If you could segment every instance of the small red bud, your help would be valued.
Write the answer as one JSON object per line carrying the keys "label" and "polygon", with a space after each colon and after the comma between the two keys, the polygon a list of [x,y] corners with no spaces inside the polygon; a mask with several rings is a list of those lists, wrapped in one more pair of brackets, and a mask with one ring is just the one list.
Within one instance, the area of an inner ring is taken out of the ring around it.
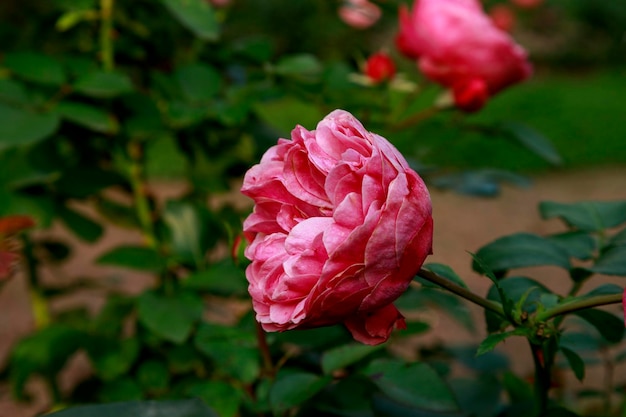
{"label": "small red bud", "polygon": [[455,105],[460,109],[466,112],[475,112],[482,108],[486,103],[489,97],[488,88],[485,82],[479,79],[473,79],[468,82],[459,83],[453,87],[453,93]]}
{"label": "small red bud", "polygon": [[510,0],[513,4],[521,8],[529,9],[537,7],[543,3],[543,0]]}
{"label": "small red bud", "polygon": [[370,56],[366,62],[365,67],[365,74],[375,83],[379,83],[387,80],[391,80],[395,75],[396,71],[396,67],[394,62],[388,54],[382,52],[378,52]]}
{"label": "small red bud", "polygon": [[490,9],[489,14],[490,17],[495,26],[502,30],[506,32],[511,32],[514,27],[516,23],[516,18],[515,14],[512,9],[508,6],[503,4],[499,4]]}

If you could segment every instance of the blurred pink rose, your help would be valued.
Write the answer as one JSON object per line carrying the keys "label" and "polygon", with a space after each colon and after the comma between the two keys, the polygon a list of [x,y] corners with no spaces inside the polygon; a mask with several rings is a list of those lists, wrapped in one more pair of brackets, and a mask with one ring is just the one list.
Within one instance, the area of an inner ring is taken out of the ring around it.
{"label": "blurred pink rose", "polygon": [[26,229],[31,228],[36,224],[33,219],[27,216],[17,215],[0,217],[0,282],[7,280],[13,275],[16,266],[20,258],[19,251],[19,243],[16,237],[19,233]]}
{"label": "blurred pink rose", "polygon": [[489,16],[496,27],[506,32],[511,32],[515,26],[516,22],[516,16],[513,10],[508,5],[504,4],[499,4],[492,7],[489,11]]}
{"label": "blurred pink rose", "polygon": [[382,13],[379,7],[367,0],[346,0],[342,6],[340,7],[338,12],[341,19],[347,24],[358,29],[365,29],[370,27],[376,23],[381,17]]}
{"label": "blurred pink rose", "polygon": [[375,83],[379,83],[383,81],[390,80],[395,76],[396,70],[395,63],[389,55],[383,52],[377,52],[369,57],[366,62],[364,70],[365,74]]}
{"label": "blurred pink rose", "polygon": [[522,81],[531,75],[532,69],[524,50],[511,39],[509,35],[496,27],[488,16],[484,13],[478,0],[416,0],[411,11],[404,7],[400,8],[400,31],[396,39],[397,48],[409,58],[417,59],[420,70],[430,79],[452,89],[464,88],[471,83],[475,84],[482,83],[489,97],[515,83]]}
{"label": "blurred pink rose", "polygon": [[512,3],[521,8],[525,8],[529,9],[537,7],[542,4],[544,0],[511,0]]}
{"label": "blurred pink rose", "polygon": [[420,177],[410,168],[401,154],[384,137],[368,132],[351,114],[338,109],[324,118],[312,132],[298,125],[292,132],[291,140],[281,139],[265,153],[259,164],[251,168],[245,177],[241,192],[255,200],[254,212],[244,221],[244,231],[250,243],[245,254],[252,261],[246,272],[256,317],[266,331],[282,331],[299,328],[309,328],[344,323],[357,341],[372,345],[385,342],[394,328],[405,328],[404,318],[392,303],[403,293],[431,250],[433,226],[429,193]]}

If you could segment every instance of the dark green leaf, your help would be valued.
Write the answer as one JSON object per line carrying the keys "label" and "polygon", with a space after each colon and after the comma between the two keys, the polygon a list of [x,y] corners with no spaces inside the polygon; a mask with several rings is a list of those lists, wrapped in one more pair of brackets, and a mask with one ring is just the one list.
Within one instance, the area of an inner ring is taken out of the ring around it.
{"label": "dark green leaf", "polygon": [[[484,262],[480,257],[474,254],[471,254],[473,259],[473,266],[475,270],[487,276],[492,282],[498,293],[506,319],[511,322],[515,322],[515,318],[513,314],[515,308],[515,304],[508,294],[505,291],[500,281],[496,276],[491,267]],[[491,311],[487,310],[485,311],[491,314]]]}
{"label": "dark green leaf", "polygon": [[319,75],[322,69],[322,66],[318,59],[312,55],[308,54],[300,54],[298,55],[286,56],[280,59],[280,60],[273,68],[277,74],[288,76],[303,77],[309,77]]}
{"label": "dark green leaf", "polygon": [[552,164],[557,165],[561,165],[562,161],[561,157],[550,141],[540,133],[526,125],[516,122],[506,122],[499,125],[509,136],[517,141],[522,145],[528,149]]}
{"label": "dark green leaf", "polygon": [[198,350],[218,364],[222,372],[243,382],[250,383],[256,379],[260,373],[260,358],[254,333],[238,328],[205,323],[200,325],[193,343]]}
{"label": "dark green leaf", "polygon": [[[510,269],[526,267],[550,265],[558,266],[567,269],[571,267],[568,253],[559,246],[547,239],[533,234],[525,233],[519,233],[500,238],[481,248],[476,254],[488,267],[494,271],[504,271]],[[477,271],[481,271],[476,262],[473,262],[473,269]]]}
{"label": "dark green leaf", "polygon": [[625,288],[616,284],[607,283],[609,284],[604,284],[579,297],[575,297],[578,299],[586,298],[594,296],[605,295],[618,294],[622,294]]}
{"label": "dark green leaf", "polygon": [[383,345],[372,346],[359,344],[347,344],[349,345],[338,346],[323,353],[321,363],[323,372],[326,374],[330,374],[334,371],[341,369],[354,363],[359,361],[374,352],[381,349]]}
{"label": "dark green leaf", "polygon": [[331,377],[321,377],[311,373],[299,372],[287,373],[279,374],[276,380],[272,386],[269,394],[270,404],[275,413],[282,413],[289,409],[300,405],[315,395],[330,382]]}
{"label": "dark green leaf", "polygon": [[201,266],[205,258],[207,251],[216,238],[215,231],[211,226],[211,213],[204,207],[189,202],[169,200],[166,204],[163,215],[163,219],[169,230],[169,243],[171,251],[176,258],[183,262]]}
{"label": "dark green leaf", "polygon": [[530,185],[530,181],[526,177],[506,171],[491,169],[481,169],[435,176],[432,180],[433,185],[439,188],[446,189],[450,189],[462,194],[485,197],[492,197],[497,195],[500,191],[500,184],[505,183],[509,183],[521,187],[526,187]]}
{"label": "dark green leaf", "polygon": [[618,343],[623,339],[624,333],[624,324],[621,318],[619,318],[613,314],[599,309],[586,309],[584,310],[580,310],[573,313],[586,321],[597,329],[604,339],[611,343]]}
{"label": "dark green leaf", "polygon": [[585,363],[577,353],[565,347],[561,346],[560,349],[564,355],[567,360],[577,379],[582,382],[584,378],[585,374]]}
{"label": "dark green leaf", "polygon": [[11,107],[0,102],[0,151],[9,147],[30,145],[39,142],[53,134],[57,129],[59,125],[59,119],[56,115],[48,113],[35,113]]}
{"label": "dark green leaf", "polygon": [[514,330],[501,333],[497,333],[489,334],[481,343],[478,348],[476,355],[482,355],[494,349],[496,345],[508,338],[512,336],[518,336],[524,335],[528,332],[523,328],[519,328]]}
{"label": "dark green leaf", "polygon": [[193,273],[182,283],[187,287],[222,295],[230,296],[235,295],[243,295],[247,294],[248,283],[242,270],[234,264],[230,258],[213,264],[204,270]]}
{"label": "dark green leaf", "polygon": [[534,400],[534,396],[533,389],[529,382],[521,378],[512,372],[510,371],[505,371],[502,382],[505,389],[512,404],[529,402]]}
{"label": "dark green leaf", "polygon": [[502,388],[501,384],[494,374],[486,373],[473,378],[459,378],[453,379],[450,383],[452,389],[459,403],[460,408],[465,412],[467,412],[474,416],[492,416],[496,414],[500,406],[500,399]]}
{"label": "dark green leaf", "polygon": [[50,226],[54,218],[54,203],[49,196],[34,196],[21,193],[12,193],[0,188],[0,200],[3,204],[0,204],[0,216],[13,215],[17,214],[30,216],[35,219],[38,226],[45,228]]}
{"label": "dark green leaf", "polygon": [[115,134],[119,129],[119,125],[116,119],[111,115],[96,107],[82,103],[65,101],[59,103],[55,109],[57,113],[67,120],[99,133],[104,133]]}
{"label": "dark green leaf", "polygon": [[213,41],[217,40],[219,33],[219,25],[212,7],[209,2],[201,0],[161,0],[173,16],[184,26],[199,38],[206,41]]}
{"label": "dark green leaf", "polygon": [[113,416],[118,417],[220,417],[208,407],[199,399],[192,400],[149,401],[140,402],[136,401],[122,403],[82,406],[68,409],[55,413],[49,415],[52,417],[109,417]]}
{"label": "dark green leaf", "polygon": [[4,65],[11,70],[17,75],[25,80],[46,85],[60,86],[65,82],[66,76],[60,63],[51,57],[43,54],[31,52],[15,52],[13,53],[6,53],[4,61]]}
{"label": "dark green leaf", "polygon": [[122,377],[122,378],[106,382],[98,392],[98,398],[100,402],[115,402],[139,400],[143,399],[143,394],[140,387],[135,380],[130,377]]}
{"label": "dark green leaf", "polygon": [[564,408],[559,407],[557,408],[552,408],[539,415],[539,417],[579,417],[579,415],[571,411]]}
{"label": "dark green leaf", "polygon": [[170,380],[169,372],[164,363],[154,360],[149,360],[141,363],[137,371],[137,381],[143,390],[149,393],[155,393],[164,392],[168,388]]}
{"label": "dark green leaf", "polygon": [[118,173],[111,170],[105,170],[91,166],[79,165],[64,170],[59,178],[54,183],[57,192],[67,197],[81,199],[91,197],[97,194],[105,188],[116,185],[125,185],[126,179]]}
{"label": "dark green leaf", "polygon": [[312,130],[316,125],[324,116],[320,110],[312,104],[290,97],[283,98],[270,101],[258,102],[252,107],[258,117],[270,126],[276,129],[281,133],[287,135],[298,124]]}
{"label": "dark green leaf", "polygon": [[209,405],[218,413],[220,417],[235,417],[239,415],[238,411],[243,398],[241,390],[235,388],[231,385],[225,382],[219,381],[202,381],[192,386],[186,391],[188,395],[202,399],[205,403]]}
{"label": "dark green leaf", "polygon": [[151,248],[135,246],[119,246],[106,253],[97,259],[96,263],[111,265],[145,271],[160,272],[166,268],[166,262],[162,255],[155,250]]}
{"label": "dark green leaf", "polygon": [[443,412],[458,411],[458,406],[454,395],[443,379],[427,364],[419,362],[408,364],[393,360],[376,360],[370,364],[366,371],[380,390],[392,399],[406,405],[427,410]]}
{"label": "dark green leaf", "polygon": [[25,89],[21,84],[14,80],[10,79],[0,79],[0,101],[12,105],[19,104],[23,105],[28,103],[29,99]]}
{"label": "dark green leaf", "polygon": [[85,74],[78,79],[74,85],[75,91],[90,96],[100,98],[111,98],[132,91],[133,87],[132,82],[126,74],[118,72],[95,71],[90,73]]}
{"label": "dark green leaf", "polygon": [[548,236],[547,239],[553,243],[560,247],[568,253],[570,257],[574,257],[583,260],[591,259],[596,248],[596,242],[594,238],[586,232],[580,231],[574,231]]}
{"label": "dark green leaf", "polygon": [[611,237],[611,241],[610,243],[611,245],[620,246],[626,245],[626,228],[622,229],[622,230]]}
{"label": "dark green leaf", "polygon": [[205,64],[195,63],[177,69],[174,75],[178,82],[184,95],[189,101],[203,103],[211,101],[221,88],[221,78],[219,73],[211,67]]}
{"label": "dark green leaf", "polygon": [[543,218],[547,218],[560,217],[568,226],[585,231],[595,232],[614,227],[626,222],[626,201],[591,202],[563,203],[546,201],[540,203],[539,209]]}
{"label": "dark green leaf", "polygon": [[206,118],[207,118],[208,114],[206,106],[200,106],[181,101],[170,101],[167,110],[168,121],[173,128],[178,129],[184,128],[196,125]]}
{"label": "dark green leaf", "polygon": [[126,374],[134,363],[138,356],[140,348],[137,338],[130,338],[122,340],[109,339],[92,337],[87,345],[87,352],[90,358],[96,374],[105,381],[112,381]]}
{"label": "dark green leaf", "polygon": [[461,345],[459,346],[449,346],[445,348],[445,351],[452,355],[456,361],[457,361],[465,367],[479,373],[493,373],[503,371],[510,369],[511,366],[509,358],[505,355],[495,351],[491,351],[479,356],[476,356],[477,346],[473,345]]}
{"label": "dark green leaf", "polygon": [[[456,274],[452,268],[446,265],[437,263],[428,263],[422,267],[438,275],[443,277],[460,286],[467,289],[468,288],[464,281]],[[429,284],[431,285],[438,288],[438,286],[433,284]]]}
{"label": "dark green leaf", "polygon": [[438,308],[462,325],[469,331],[473,332],[475,328],[471,313],[465,301],[456,295],[439,289],[425,287],[418,289],[411,287],[394,303],[401,309],[412,310]]}
{"label": "dark green leaf", "polygon": [[57,214],[59,218],[69,229],[86,242],[93,243],[100,239],[104,230],[102,226],[83,214],[67,206],[59,206],[57,210]]}
{"label": "dark green leaf", "polygon": [[580,332],[574,332],[570,331],[564,333],[559,340],[559,346],[572,350],[578,353],[584,352],[586,353],[599,351],[599,350],[607,345],[598,337],[592,337],[591,335]]}
{"label": "dark green leaf", "polygon": [[175,296],[169,297],[150,291],[142,294],[138,300],[138,318],[140,322],[156,335],[164,339],[177,344],[183,343],[190,335],[193,328],[201,318],[204,306],[201,298],[194,294],[185,292],[176,294]]}
{"label": "dark green leaf", "polygon": [[601,254],[600,258],[596,262],[589,270],[593,272],[607,275],[626,276],[626,246],[613,246]]}

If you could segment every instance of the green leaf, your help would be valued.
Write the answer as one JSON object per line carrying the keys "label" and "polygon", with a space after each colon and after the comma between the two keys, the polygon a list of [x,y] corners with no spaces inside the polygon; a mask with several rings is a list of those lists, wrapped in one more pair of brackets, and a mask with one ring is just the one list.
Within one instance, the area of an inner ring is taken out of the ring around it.
{"label": "green leaf", "polygon": [[169,234],[169,242],[170,248],[174,257],[183,262],[190,263],[196,265],[201,265],[205,258],[207,251],[215,239],[215,233],[210,222],[210,212],[205,208],[190,202],[178,201],[169,200],[166,204],[163,215],[163,219],[168,228]]}
{"label": "green leaf", "polygon": [[252,108],[258,117],[270,126],[276,129],[281,133],[286,135],[299,124],[309,129],[313,129],[324,116],[320,110],[313,104],[290,97],[287,97],[270,101],[256,102]]}
{"label": "green leaf", "polygon": [[100,239],[104,230],[102,226],[83,214],[67,206],[58,206],[56,212],[62,222],[73,232],[80,238],[89,243],[93,243]]}
{"label": "green leaf", "polygon": [[494,349],[496,345],[508,338],[512,336],[518,336],[525,335],[527,331],[523,328],[519,328],[514,330],[506,332],[500,333],[494,333],[487,336],[481,343],[478,348],[476,355],[482,355]]}
{"label": "green leaf", "polygon": [[59,119],[55,114],[47,113],[35,113],[19,109],[0,103],[0,151],[9,147],[30,145],[41,141],[55,133],[59,125]]}
{"label": "green leaf", "polygon": [[539,208],[542,217],[546,219],[555,217],[559,217],[562,220],[570,227],[579,229],[583,231],[595,232],[614,227],[626,222],[626,201],[617,201],[599,202],[595,201],[572,203],[562,203],[546,201],[540,203]]}
{"label": "green leaf", "polygon": [[611,245],[620,246],[626,245],[626,227],[619,232],[612,236],[610,242]]}
{"label": "green leaf", "polygon": [[84,75],[79,78],[74,85],[74,90],[85,95],[98,98],[111,98],[129,92],[133,90],[132,82],[126,74],[117,72],[108,72],[99,70]]}
{"label": "green leaf", "polygon": [[275,413],[283,413],[292,408],[300,405],[314,396],[331,381],[331,377],[321,377],[312,373],[300,372],[295,372],[289,373],[285,372],[279,374],[275,382],[271,387],[269,395],[270,404],[272,409]]}
{"label": "green leaf", "polygon": [[59,86],[63,84],[66,80],[66,75],[61,64],[52,57],[40,53],[30,52],[15,52],[6,54],[4,60],[4,65],[21,78],[25,80],[41,84]]}
{"label": "green leaf", "polygon": [[366,372],[381,391],[394,400],[409,406],[435,411],[443,412],[458,411],[458,406],[453,393],[443,379],[428,364],[419,362],[408,364],[394,360],[376,360],[370,364]]}
{"label": "green leaf", "polygon": [[162,393],[166,391],[169,385],[170,379],[169,371],[168,370],[164,363],[156,360],[149,360],[141,363],[137,371],[137,381],[143,390],[151,394]]}
{"label": "green leaf", "polygon": [[[467,289],[468,288],[464,281],[456,274],[452,268],[446,265],[437,263],[428,263],[423,266],[423,268],[443,277],[460,286]],[[428,286],[439,287],[429,282]],[[427,285],[426,282],[422,281],[423,285]]]}
{"label": "green leaf", "polygon": [[186,392],[190,396],[197,397],[201,399],[218,413],[220,417],[234,417],[239,416],[239,407],[243,399],[241,390],[235,388],[231,385],[225,382],[219,381],[202,381],[191,386]]}
{"label": "green leaf", "polygon": [[50,414],[49,417],[109,417],[113,416],[118,417],[220,417],[199,399],[192,400],[147,401],[140,402],[136,401],[122,403],[81,406]]}
{"label": "green leaf", "polygon": [[172,297],[164,296],[152,291],[146,291],[138,299],[138,318],[141,323],[153,333],[161,338],[172,342],[178,344],[185,342],[190,335],[194,327],[200,319],[203,313],[204,305],[201,298],[194,294],[185,292],[179,293]]}
{"label": "green leaf", "polygon": [[174,75],[178,82],[184,95],[189,101],[194,102],[205,103],[211,101],[219,91],[222,84],[220,74],[213,68],[205,64],[195,63],[177,69]]}
{"label": "green leaf", "polygon": [[13,105],[18,104],[23,105],[28,103],[29,98],[22,84],[14,80],[10,79],[0,79],[0,101],[9,104]]}
{"label": "green leaf", "polygon": [[256,379],[260,373],[260,358],[254,333],[238,328],[218,325],[214,324],[202,323],[199,327],[194,342],[197,349],[212,360],[219,365],[220,370],[228,375],[246,383],[250,383]]}
{"label": "green leaf", "polygon": [[96,107],[81,103],[76,102],[62,101],[56,106],[55,111],[65,119],[72,122],[99,133],[105,133],[112,134],[117,133],[119,129],[119,125],[116,119],[111,115]]}
{"label": "green leaf", "polygon": [[558,152],[550,141],[537,131],[526,125],[516,122],[506,122],[499,125],[499,127],[513,139],[548,162],[554,165],[561,165],[563,161]]}
{"label": "green leaf", "polygon": [[96,374],[105,381],[112,381],[126,374],[131,368],[138,356],[140,350],[139,341],[135,338],[130,338],[122,340],[115,340],[97,337],[92,337],[87,344],[87,352],[90,358]]}
{"label": "green leaf", "polygon": [[569,365],[573,371],[577,379],[582,382],[584,378],[585,374],[585,364],[581,357],[575,352],[565,347],[561,346],[560,349],[566,358]]}
{"label": "green leaf", "polygon": [[100,264],[104,264],[145,271],[149,271],[157,273],[163,271],[166,267],[166,262],[162,255],[155,250],[151,248],[135,246],[119,246],[99,257],[96,262]]}
{"label": "green leaf", "polygon": [[624,338],[624,324],[622,319],[606,311],[597,309],[585,309],[583,310],[575,311],[574,314],[583,319],[596,328],[605,340],[613,344],[618,343]]}
{"label": "green leaf", "polygon": [[401,309],[414,310],[434,307],[439,309],[459,323],[470,332],[475,332],[475,325],[470,311],[465,301],[456,295],[450,293],[439,289],[425,287],[418,289],[411,287],[394,303]]}
{"label": "green leaf", "polygon": [[451,380],[450,384],[461,409],[469,415],[474,416],[491,416],[498,415],[499,408],[501,407],[501,399],[502,385],[494,373],[484,373],[472,378],[468,377],[456,378]]}
{"label": "green leaf", "polygon": [[98,393],[98,398],[100,402],[116,402],[138,400],[143,399],[143,394],[140,387],[135,380],[127,376],[113,381],[109,381],[103,384]]}
{"label": "green leaf", "polygon": [[498,293],[506,317],[510,322],[514,322],[514,318],[512,314],[515,308],[515,305],[513,301],[504,289],[499,279],[495,275],[491,267],[484,262],[478,255],[471,254],[473,259],[473,266],[476,271],[484,274],[491,280]]}
{"label": "green leaf", "polygon": [[319,75],[322,70],[322,66],[318,59],[314,56],[309,54],[297,54],[299,55],[294,55],[282,57],[273,68],[274,72],[280,75],[302,78],[307,78]]}
{"label": "green leaf", "polygon": [[532,386],[526,380],[521,378],[511,371],[506,371],[503,375],[502,383],[512,404],[531,402],[534,400],[534,395]]}
{"label": "green leaf", "polygon": [[596,250],[596,240],[590,235],[583,231],[573,231],[552,235],[547,237],[548,240],[560,247],[568,253],[570,257],[574,257],[583,260],[588,260],[592,258],[595,250]]}
{"label": "green leaf", "polygon": [[217,263],[210,265],[207,269],[193,273],[182,282],[185,287],[192,288],[196,290],[207,291],[219,295],[228,296],[237,295],[241,296],[247,294],[248,283],[242,270],[234,264],[229,257]]}
{"label": "green leaf", "polygon": [[19,214],[33,217],[36,221],[37,225],[43,228],[49,227],[54,219],[54,203],[49,196],[33,196],[21,193],[15,193],[9,192],[0,188],[0,200],[3,204],[0,204],[0,216],[13,215]]}
{"label": "green leaf", "polygon": [[[510,269],[526,267],[550,265],[558,266],[569,270],[571,266],[569,259],[569,254],[558,245],[545,238],[533,234],[525,233],[518,233],[497,239],[481,248],[476,254],[488,267],[494,271],[504,271]],[[473,264],[473,269],[479,273],[480,269],[475,260]]]}
{"label": "green leaf", "polygon": [[548,410],[539,415],[538,417],[579,417],[579,415],[571,411],[564,408],[558,407],[554,408],[551,408]]}
{"label": "green leaf", "polygon": [[614,246],[602,253],[600,257],[591,268],[587,268],[593,272],[607,275],[626,276],[626,246]]}
{"label": "green leaf", "polygon": [[383,345],[372,346],[359,344],[350,344],[336,347],[325,352],[322,356],[321,364],[324,374],[330,374],[334,371],[341,369],[354,363],[359,361],[372,353],[381,349]]}
{"label": "green leaf", "polygon": [[169,11],[182,25],[195,34],[199,38],[206,41],[214,41],[218,39],[219,33],[219,26],[213,9],[209,3],[203,0],[161,0]]}
{"label": "green leaf", "polygon": [[615,284],[607,283],[609,284],[604,284],[579,297],[576,297],[577,300],[591,297],[596,296],[603,295],[622,294],[625,289],[621,286]]}

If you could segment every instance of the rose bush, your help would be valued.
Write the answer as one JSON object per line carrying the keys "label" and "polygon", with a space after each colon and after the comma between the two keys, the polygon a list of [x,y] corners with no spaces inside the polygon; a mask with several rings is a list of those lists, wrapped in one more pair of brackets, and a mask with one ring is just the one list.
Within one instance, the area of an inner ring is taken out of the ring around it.
{"label": "rose bush", "polygon": [[368,132],[351,114],[338,109],[323,119],[312,132],[298,125],[292,132],[291,140],[281,139],[265,153],[260,163],[248,170],[241,192],[255,200],[254,212],[244,221],[244,231],[250,243],[245,254],[253,262],[247,267],[246,273],[257,319],[266,331],[279,331],[344,323],[357,341],[369,344],[378,344],[387,340],[392,330],[404,327],[404,319],[392,302],[403,293],[431,250],[433,226],[429,193],[420,177],[410,168],[401,154],[384,137]]}
{"label": "rose bush", "polygon": [[[507,33],[497,28],[489,17],[484,13],[478,0],[416,0],[411,11],[404,7],[400,7],[400,28],[396,40],[397,47],[403,54],[412,59],[417,59],[420,70],[430,79],[451,89],[456,99],[455,104],[464,111],[475,111],[484,105],[488,97],[492,96],[508,86],[521,81],[530,76],[532,68],[527,59],[524,49],[515,43]],[[468,84],[474,85],[470,90],[475,92],[476,99],[467,101]],[[466,100],[458,100],[462,96]]]}

